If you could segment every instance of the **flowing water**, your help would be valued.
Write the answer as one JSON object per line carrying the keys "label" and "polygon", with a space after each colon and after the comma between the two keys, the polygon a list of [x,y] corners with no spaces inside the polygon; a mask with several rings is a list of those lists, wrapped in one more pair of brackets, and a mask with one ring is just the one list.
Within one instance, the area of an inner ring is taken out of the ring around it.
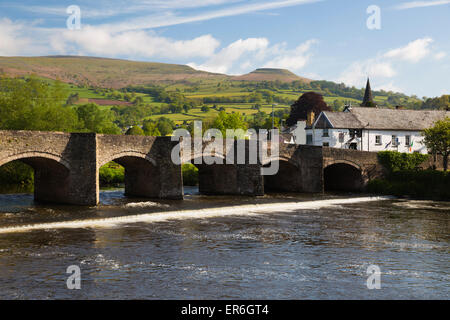
{"label": "flowing water", "polygon": [[[101,191],[101,206],[93,208],[34,204],[32,194],[0,195],[0,299],[327,299],[449,299],[450,287],[449,242],[450,202],[419,201],[352,195],[273,195],[255,198],[239,197],[208,197],[197,194],[194,189],[189,189],[185,201],[153,201],[123,198],[123,190]],[[79,266],[81,271],[81,290],[68,290],[66,282],[70,275],[65,272],[70,265]],[[381,289],[368,290],[367,285],[369,265],[377,265],[381,271]]]}

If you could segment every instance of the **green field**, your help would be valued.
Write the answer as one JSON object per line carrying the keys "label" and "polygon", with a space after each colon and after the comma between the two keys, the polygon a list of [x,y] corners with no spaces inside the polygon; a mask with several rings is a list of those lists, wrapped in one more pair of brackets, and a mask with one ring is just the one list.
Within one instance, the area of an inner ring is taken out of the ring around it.
{"label": "green field", "polygon": [[[163,88],[169,93],[179,93],[183,95],[188,99],[197,99],[222,97],[233,99],[239,99],[250,96],[253,92],[247,88],[242,87],[243,82],[230,81],[204,80],[199,80],[191,84],[181,83],[167,85]],[[218,110],[223,107],[227,113],[239,113],[245,116],[251,116],[261,110],[269,115],[272,111],[272,104],[262,101],[258,110],[254,108],[255,103],[245,103],[241,102],[233,103],[207,103],[201,104],[210,107],[209,112],[203,112],[200,106],[193,108],[187,112],[184,111],[176,113],[155,114],[142,119],[157,119],[162,116],[170,119],[178,124],[195,120],[200,120],[213,117],[219,112]],[[64,88],[67,94],[78,94],[80,99],[77,104],[87,103],[88,99],[107,99],[105,93],[102,94],[99,90],[94,88],[63,83]],[[272,90],[273,97],[287,99],[291,103],[276,103],[274,109],[276,111],[290,108],[290,104],[296,100],[304,93],[312,90]],[[325,92],[320,90],[313,90],[325,96],[324,101],[332,107],[335,103],[342,105],[351,103],[357,106],[361,101],[357,99],[333,95],[329,95]],[[155,101],[153,97],[147,94],[141,93],[135,93],[136,98],[139,96],[143,98],[143,103],[147,105],[161,107],[170,105],[167,103]],[[375,104],[384,105],[388,97],[379,95],[374,95]],[[103,105],[99,107],[106,110],[109,109],[114,105]],[[124,101],[122,98],[117,101]]]}
{"label": "green field", "polygon": [[[86,104],[91,99],[106,99],[110,102],[99,103],[102,110],[110,110],[114,105],[129,104],[115,108],[130,108],[123,113],[133,113],[132,122],[154,119],[164,116],[179,124],[197,119],[207,119],[217,114],[222,107],[226,113],[239,113],[249,118],[260,110],[268,114],[272,113],[272,104],[276,104],[275,110],[289,110],[290,106],[304,93],[313,91],[322,95],[326,103],[334,110],[342,110],[343,106],[349,104],[357,105],[361,102],[363,92],[361,88],[350,88],[343,85],[336,89],[337,84],[325,81],[315,81],[297,76],[287,70],[277,69],[259,69],[242,76],[231,76],[197,71],[187,66],[122,60],[84,57],[67,57],[0,57],[0,73],[5,70],[13,76],[16,71],[20,75],[31,70],[39,78],[54,84],[56,79],[60,80],[67,97],[76,94],[78,100],[69,102],[74,106]],[[414,108],[414,103],[422,103],[415,97],[410,97],[400,93],[378,91],[374,91],[374,101],[380,106],[394,107],[399,104]],[[162,88],[167,95],[180,95],[183,100],[175,107],[171,101],[157,99],[146,91],[129,91],[132,86],[146,88]],[[135,118],[138,111],[147,108],[140,120]],[[186,102],[192,102],[193,106],[180,110]],[[140,97],[140,103],[131,103],[136,97]],[[210,107],[206,113],[201,110],[202,106]],[[62,105],[67,101],[61,101]],[[129,123],[123,126],[133,125]]]}

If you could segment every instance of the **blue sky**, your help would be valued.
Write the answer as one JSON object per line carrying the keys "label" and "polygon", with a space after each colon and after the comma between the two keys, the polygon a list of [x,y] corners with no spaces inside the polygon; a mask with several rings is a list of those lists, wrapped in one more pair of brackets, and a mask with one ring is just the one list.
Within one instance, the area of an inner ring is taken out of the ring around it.
{"label": "blue sky", "polygon": [[[17,1],[3,0],[0,4],[0,56],[28,56],[66,54],[83,55],[184,64],[203,70],[231,74],[243,74],[260,67],[286,68],[302,76],[345,83],[351,86],[364,87],[366,77],[370,76],[373,88],[398,91],[419,96],[436,96],[450,93],[450,0],[403,1],[371,0],[195,0],[91,1]],[[81,30],[69,30],[66,25],[69,15],[65,10],[71,5],[78,5],[81,10]],[[371,15],[366,12],[371,4],[380,7],[380,29],[369,29],[366,22]]]}

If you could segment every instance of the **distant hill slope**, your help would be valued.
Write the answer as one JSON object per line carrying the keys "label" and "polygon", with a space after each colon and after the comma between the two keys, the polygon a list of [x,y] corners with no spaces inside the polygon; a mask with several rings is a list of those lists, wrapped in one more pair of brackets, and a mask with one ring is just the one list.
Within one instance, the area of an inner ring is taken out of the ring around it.
{"label": "distant hill slope", "polygon": [[312,80],[300,77],[287,70],[281,69],[258,69],[246,75],[238,76],[231,76],[195,70],[188,66],[162,63],[144,62],[104,58],[76,56],[46,56],[44,57],[0,57],[0,74],[4,73],[10,76],[21,76],[35,74],[41,77],[60,80],[64,82],[106,88],[121,88],[131,85],[143,85],[161,82],[207,79],[222,80],[222,79],[248,81],[274,81],[291,82],[297,80],[308,82]]}
{"label": "distant hill slope", "polygon": [[313,80],[298,76],[290,71],[285,69],[264,68],[260,68],[250,73],[244,75],[231,77],[233,80],[254,81],[274,81],[278,80],[284,82],[300,81],[309,83]]}
{"label": "distant hill slope", "polygon": [[181,81],[189,79],[206,79],[210,78],[219,79],[226,78],[229,76],[199,71],[185,65],[144,62],[104,58],[73,56],[48,56],[46,57],[0,57],[0,73],[5,73],[11,76],[19,76],[33,74],[52,79],[58,79],[64,82],[101,87],[121,88],[131,85],[142,85],[150,83],[168,81]]}

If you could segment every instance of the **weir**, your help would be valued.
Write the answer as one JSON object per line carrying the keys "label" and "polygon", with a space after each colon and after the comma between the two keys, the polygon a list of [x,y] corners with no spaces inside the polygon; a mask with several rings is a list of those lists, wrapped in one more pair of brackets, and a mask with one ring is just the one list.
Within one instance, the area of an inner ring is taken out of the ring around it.
{"label": "weir", "polygon": [[[349,186],[341,188],[356,191],[364,190],[368,181],[383,174],[383,168],[379,165],[376,153],[303,145],[279,143],[276,150],[270,141],[256,143],[257,149],[253,148],[255,141],[247,140],[181,141],[172,141],[172,137],[157,137],[122,135],[108,135],[89,133],[69,133],[26,131],[0,131],[0,166],[12,161],[19,160],[30,165],[35,171],[35,201],[82,205],[97,205],[99,201],[99,169],[108,162],[115,161],[125,167],[125,195],[130,196],[161,199],[183,199],[183,187],[181,163],[191,162],[199,168],[200,192],[210,195],[237,195],[256,196],[263,195],[267,191],[281,191],[315,193],[323,192],[326,186],[342,187],[342,181],[350,176],[354,178]],[[268,168],[277,168],[274,175],[263,176],[262,171]],[[219,164],[205,161],[211,154],[221,160]],[[174,152],[179,154],[178,162],[174,162],[172,158]],[[213,143],[222,145],[216,150],[212,147]]]}

